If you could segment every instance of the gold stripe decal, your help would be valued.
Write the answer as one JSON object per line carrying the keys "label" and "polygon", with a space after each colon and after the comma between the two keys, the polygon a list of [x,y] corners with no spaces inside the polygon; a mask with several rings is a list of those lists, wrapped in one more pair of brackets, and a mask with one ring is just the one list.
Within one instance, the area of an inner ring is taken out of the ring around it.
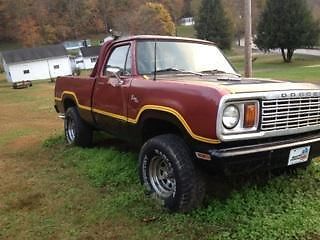
{"label": "gold stripe decal", "polygon": [[120,115],[119,115],[112,113],[104,111],[97,109],[92,109],[93,112],[107,116],[114,118],[121,119],[119,120],[127,121],[127,117]]}
{"label": "gold stripe decal", "polygon": [[[221,142],[220,141],[216,139],[212,139],[200,136],[194,133],[193,132],[188,124],[179,112],[169,107],[162,106],[156,105],[144,105],[140,110],[137,115],[135,119],[131,118],[128,118],[124,116],[108,112],[93,108],[92,110],[93,112],[107,116],[125,121],[133,124],[137,124],[142,113],[146,110],[156,110],[170,113],[177,117],[187,131],[192,137],[193,138],[199,141],[212,144],[218,144]],[[64,95],[71,95],[74,97],[78,107],[82,109],[91,111],[91,108],[80,104],[75,93],[73,92],[68,91],[64,91],[62,94],[61,98],[55,96],[55,100],[60,101],[62,101]]]}
{"label": "gold stripe decal", "polygon": [[184,127],[187,131],[193,138],[203,142],[214,144],[216,144],[220,143],[220,141],[215,139],[206,138],[195,134],[191,129],[188,124],[185,120],[180,113],[173,109],[168,107],[155,105],[146,105],[142,107],[137,115],[136,119],[134,119],[128,118],[128,122],[135,124],[137,123],[142,113],[146,110],[157,110],[167,112],[172,114],[178,118],[183,125]]}
{"label": "gold stripe decal", "polygon": [[60,101],[62,101],[64,95],[72,95],[74,98],[78,107],[85,110],[91,111],[91,108],[87,106],[83,105],[80,104],[75,93],[70,91],[64,91],[61,96],[61,98],[55,97],[55,100]]}

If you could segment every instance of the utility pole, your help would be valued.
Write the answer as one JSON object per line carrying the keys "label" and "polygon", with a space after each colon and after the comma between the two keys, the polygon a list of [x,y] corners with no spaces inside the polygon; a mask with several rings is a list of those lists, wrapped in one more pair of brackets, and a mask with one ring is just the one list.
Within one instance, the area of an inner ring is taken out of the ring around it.
{"label": "utility pole", "polygon": [[245,77],[252,77],[252,15],[251,0],[244,0],[245,6],[245,52]]}

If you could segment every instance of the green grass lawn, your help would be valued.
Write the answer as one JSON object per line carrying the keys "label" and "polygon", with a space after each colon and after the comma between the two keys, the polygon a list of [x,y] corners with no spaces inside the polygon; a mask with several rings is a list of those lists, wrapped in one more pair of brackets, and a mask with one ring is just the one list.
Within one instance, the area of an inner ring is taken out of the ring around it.
{"label": "green grass lawn", "polygon": [[283,175],[276,177],[271,177],[267,175],[261,175],[243,179],[212,178],[211,190],[215,193],[207,198],[207,205],[189,214],[169,214],[155,205],[144,193],[138,181],[137,172],[137,152],[128,150],[108,140],[104,140],[111,147],[105,148],[98,147],[91,149],[70,148],[65,146],[63,138],[59,136],[47,140],[44,145],[52,155],[53,159],[68,168],[76,168],[82,175],[86,177],[97,190],[108,189],[100,203],[95,206],[91,221],[97,224],[104,219],[111,219],[132,226],[134,230],[129,227],[131,234],[127,239],[263,239],[312,239],[320,236],[320,214],[320,192],[318,188],[320,180],[320,163],[316,162],[306,171],[300,171],[295,174]]}
{"label": "green grass lawn", "polygon": [[177,28],[177,36],[181,37],[185,37],[194,38],[196,37],[196,32],[193,26],[183,26],[179,25],[175,28]]}
{"label": "green grass lawn", "polygon": [[[320,83],[320,57],[316,57],[301,55],[294,55],[292,63],[284,63],[281,56],[277,54],[266,54],[268,55],[258,54],[260,55],[255,55],[256,59],[253,63],[253,73],[254,77],[270,78],[282,80],[299,81],[304,81],[316,83]],[[243,74],[244,64],[244,59],[241,55],[231,55],[235,52],[230,52],[229,58],[239,72]],[[239,54],[239,49],[235,53]]]}

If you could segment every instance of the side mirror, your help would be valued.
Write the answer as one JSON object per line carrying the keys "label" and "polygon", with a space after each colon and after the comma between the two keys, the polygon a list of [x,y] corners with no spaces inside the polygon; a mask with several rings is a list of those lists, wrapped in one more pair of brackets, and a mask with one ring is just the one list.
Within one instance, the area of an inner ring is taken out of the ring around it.
{"label": "side mirror", "polygon": [[106,75],[109,77],[113,77],[111,76],[117,77],[121,78],[120,77],[121,70],[119,68],[113,67],[107,67],[106,70]]}
{"label": "side mirror", "polygon": [[115,86],[119,86],[123,84],[125,82],[120,78],[121,70],[119,68],[113,67],[107,67],[106,72],[107,77],[110,78],[114,77],[118,80],[117,81],[116,83],[112,82],[111,81],[111,85]]}

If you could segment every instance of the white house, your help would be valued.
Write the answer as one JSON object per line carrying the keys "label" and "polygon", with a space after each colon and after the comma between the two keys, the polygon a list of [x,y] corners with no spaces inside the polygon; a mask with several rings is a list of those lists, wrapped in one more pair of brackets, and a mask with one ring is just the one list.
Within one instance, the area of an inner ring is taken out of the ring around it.
{"label": "white house", "polygon": [[95,46],[91,47],[84,47],[80,48],[79,55],[75,60],[75,64],[77,68],[82,69],[93,69],[98,58],[100,51],[101,46]]}
{"label": "white house", "polygon": [[196,23],[195,22],[193,17],[184,17],[186,18],[181,18],[180,20],[180,24],[184,26],[192,26]]}
{"label": "white house", "polygon": [[8,82],[14,83],[18,82],[57,78],[56,77],[60,76],[64,76],[72,74],[71,64],[66,50],[63,45],[50,45],[42,47],[34,48],[30,48],[7,51],[2,52],[2,59],[3,65],[6,75]]}

